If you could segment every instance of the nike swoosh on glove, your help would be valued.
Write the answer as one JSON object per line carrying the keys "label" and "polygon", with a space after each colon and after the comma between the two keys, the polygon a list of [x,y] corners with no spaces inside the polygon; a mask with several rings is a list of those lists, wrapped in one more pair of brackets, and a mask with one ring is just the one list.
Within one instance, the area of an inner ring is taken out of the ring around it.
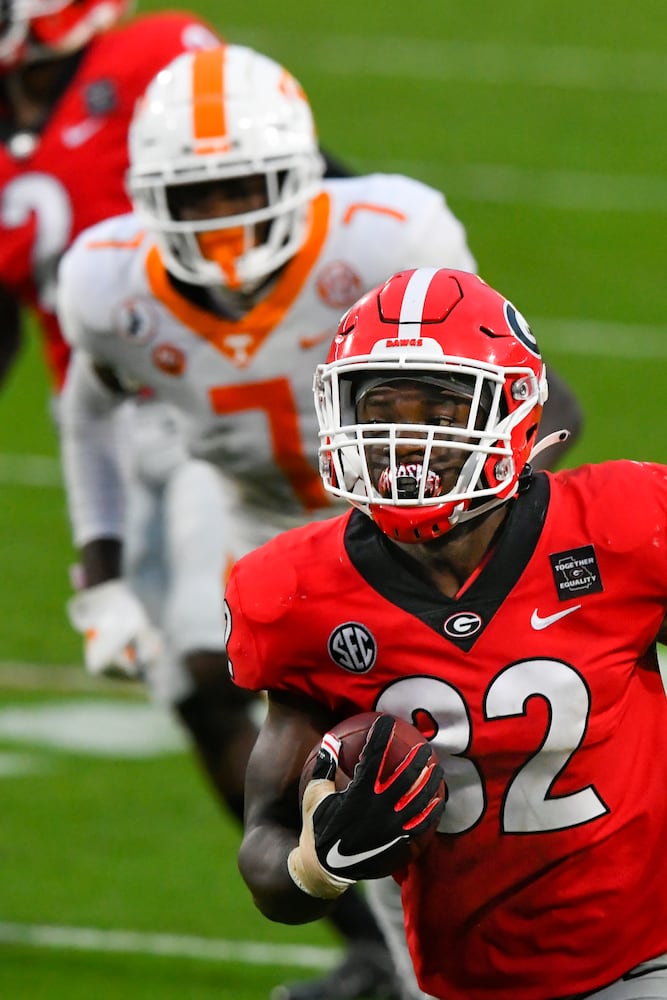
{"label": "nike swoosh on glove", "polygon": [[445,804],[438,791],[444,778],[441,766],[432,761],[430,746],[420,743],[412,748],[393,771],[384,776],[383,764],[394,730],[394,719],[384,714],[374,723],[355,769],[353,779],[344,791],[336,793],[334,780],[340,742],[327,733],[322,742],[311,780],[305,790],[302,807],[303,826],[298,846],[289,854],[288,867],[292,879],[303,892],[322,898],[335,898],[357,880],[390,876],[396,867],[394,847],[400,842],[421,834],[438,822]]}
{"label": "nike swoosh on glove", "polygon": [[161,654],[162,642],[159,634],[149,621],[143,606],[122,579],[114,579],[80,591],[67,603],[67,611],[71,625],[85,637],[84,655],[86,668],[92,675],[119,676],[126,679],[140,679]]}

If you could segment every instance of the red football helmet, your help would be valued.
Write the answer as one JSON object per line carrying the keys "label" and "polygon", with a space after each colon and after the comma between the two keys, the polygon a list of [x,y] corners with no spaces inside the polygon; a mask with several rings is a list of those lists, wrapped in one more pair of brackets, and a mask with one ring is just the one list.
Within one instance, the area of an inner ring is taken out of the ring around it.
{"label": "red football helmet", "polygon": [[131,5],[131,0],[5,0],[0,19],[0,69],[8,69],[22,63],[37,61],[67,54],[83,47],[95,35],[116,23]]}
{"label": "red football helmet", "polygon": [[[516,494],[520,475],[532,452],[547,392],[546,370],[528,324],[512,304],[477,276],[456,270],[422,268],[401,272],[360,299],[342,318],[326,362],[316,369],[314,388],[320,431],[321,474],[327,491],[348,501],[369,515],[389,538],[404,542],[425,542],[441,536],[456,524],[490,510]],[[360,419],[374,390],[406,387],[436,397],[436,416],[423,423],[381,421],[383,416]],[[451,421],[440,415],[443,399],[464,418]]]}

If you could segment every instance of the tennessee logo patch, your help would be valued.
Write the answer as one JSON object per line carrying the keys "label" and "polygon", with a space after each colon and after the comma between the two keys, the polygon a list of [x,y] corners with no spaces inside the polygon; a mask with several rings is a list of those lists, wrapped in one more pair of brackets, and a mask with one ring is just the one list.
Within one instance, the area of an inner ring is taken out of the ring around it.
{"label": "tennessee logo patch", "polygon": [[558,597],[560,601],[565,601],[583,594],[599,593],[603,591],[603,585],[593,544],[550,555],[550,560]]}
{"label": "tennessee logo patch", "polygon": [[352,673],[361,674],[370,671],[375,662],[377,651],[377,645],[373,636],[365,625],[355,622],[346,622],[336,627],[331,634],[328,641],[328,651],[332,661],[342,668]]}
{"label": "tennessee logo patch", "polygon": [[334,261],[324,267],[316,280],[316,289],[319,296],[326,305],[339,310],[344,310],[350,307],[359,297],[362,291],[362,283],[359,276],[350,265],[343,261]]}
{"label": "tennessee logo patch", "polygon": [[152,355],[154,366],[167,375],[176,377],[184,373],[186,366],[186,358],[184,352],[179,348],[173,345],[166,343],[161,343],[154,348]]}

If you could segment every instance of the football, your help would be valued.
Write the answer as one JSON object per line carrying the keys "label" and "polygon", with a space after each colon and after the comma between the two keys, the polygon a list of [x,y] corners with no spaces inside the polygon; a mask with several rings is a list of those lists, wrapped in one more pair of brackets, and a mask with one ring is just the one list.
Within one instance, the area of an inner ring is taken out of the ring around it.
{"label": "football", "polygon": [[[328,730],[341,741],[338,766],[334,781],[337,791],[343,791],[351,780],[371,727],[381,713],[367,712],[351,716]],[[416,744],[429,742],[417,728],[401,718],[394,717],[395,727],[380,777],[385,777],[397,767]],[[432,826],[425,832],[400,843],[395,848],[396,862],[392,870],[397,870],[416,858],[435,835],[436,826]],[[319,741],[311,750],[304,764],[300,778],[299,797],[301,802],[307,784],[311,779],[320,745]],[[438,764],[438,758],[432,749],[430,762]],[[440,788],[440,797],[445,798],[445,787],[442,781]]]}

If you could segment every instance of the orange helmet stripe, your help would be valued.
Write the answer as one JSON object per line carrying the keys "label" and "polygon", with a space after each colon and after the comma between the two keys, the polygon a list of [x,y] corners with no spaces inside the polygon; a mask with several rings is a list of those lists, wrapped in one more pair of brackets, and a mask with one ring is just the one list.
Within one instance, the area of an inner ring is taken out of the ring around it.
{"label": "orange helmet stripe", "polygon": [[192,62],[193,82],[193,133],[197,151],[206,152],[227,147],[227,141],[221,142],[227,132],[225,117],[224,88],[226,47],[218,47],[197,52]]}

